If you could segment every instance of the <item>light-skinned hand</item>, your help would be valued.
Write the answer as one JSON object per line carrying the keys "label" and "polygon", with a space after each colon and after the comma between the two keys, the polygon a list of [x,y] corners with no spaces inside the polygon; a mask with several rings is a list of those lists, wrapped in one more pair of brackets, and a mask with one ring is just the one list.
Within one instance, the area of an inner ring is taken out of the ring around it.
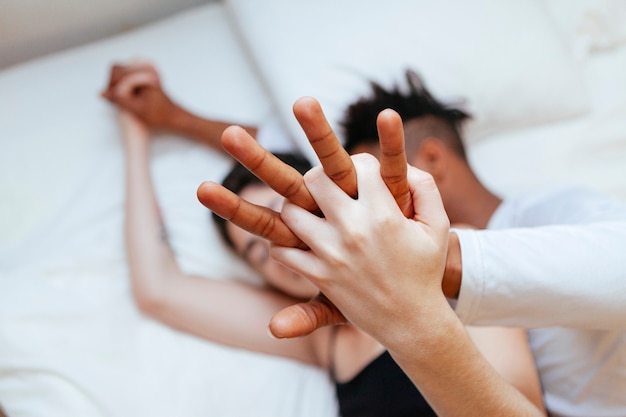
{"label": "light-skinned hand", "polygon": [[[295,204],[316,214],[319,210],[303,182],[302,176],[263,148],[241,128],[231,126],[222,135],[223,148],[269,186]],[[304,248],[308,247],[281,221],[280,214],[268,208],[252,205],[220,185],[212,182],[204,182],[198,189],[198,197],[201,203],[222,217],[250,232],[265,238],[280,246]],[[294,114],[319,158],[325,173],[347,194],[353,197],[357,196],[356,172],[350,157],[341,145],[326,119],[318,102],[309,96],[297,100],[293,108]],[[402,122],[398,114],[391,110],[384,110],[377,119],[380,138],[381,156],[380,174],[405,215],[413,215],[413,203],[406,178],[407,168]],[[270,324],[270,331],[277,337],[284,338],[306,335],[320,327],[345,322],[345,317],[321,294],[311,301],[289,307],[276,314]]]}
{"label": "light-skinned hand", "polygon": [[353,155],[357,175],[359,194],[358,199],[349,198],[318,166],[305,174],[305,184],[319,205],[324,217],[318,217],[292,203],[285,203],[281,215],[286,224],[311,250],[273,246],[271,252],[274,259],[309,279],[342,311],[346,318],[385,344],[393,345],[394,335],[402,335],[405,329],[393,329],[394,323],[404,323],[406,317],[419,317],[425,311],[432,311],[433,303],[448,308],[441,286],[447,250],[449,223],[439,192],[431,175],[411,167],[409,171],[409,184],[415,210],[414,216],[407,220],[380,175],[379,162],[370,154]]}

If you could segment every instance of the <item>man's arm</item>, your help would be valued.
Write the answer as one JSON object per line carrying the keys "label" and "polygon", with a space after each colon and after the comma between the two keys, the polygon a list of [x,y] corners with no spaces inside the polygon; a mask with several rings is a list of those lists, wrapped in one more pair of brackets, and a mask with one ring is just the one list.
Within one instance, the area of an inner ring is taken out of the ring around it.
{"label": "man's arm", "polygon": [[458,230],[463,260],[463,282],[455,312],[465,324],[487,325],[522,326],[528,328],[560,326],[593,329],[626,329],[626,306],[623,296],[626,292],[626,252],[623,245],[626,240],[626,221],[596,221],[587,223],[485,231]]}
{"label": "man's arm", "polygon": [[[221,151],[220,138],[224,130],[233,123],[203,118],[187,110],[173,101],[167,94],[162,87],[159,75],[155,67],[151,64],[144,62],[135,62],[127,65],[113,65],[110,72],[109,79],[105,90],[100,94],[105,98],[122,109],[132,113],[151,129],[159,129],[171,132],[210,146]],[[245,126],[244,128],[254,137],[257,132],[256,126]]]}

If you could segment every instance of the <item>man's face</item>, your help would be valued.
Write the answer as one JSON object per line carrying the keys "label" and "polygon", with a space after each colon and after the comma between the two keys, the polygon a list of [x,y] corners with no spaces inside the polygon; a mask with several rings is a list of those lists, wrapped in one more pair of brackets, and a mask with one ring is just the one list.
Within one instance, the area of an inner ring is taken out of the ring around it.
{"label": "man's face", "polygon": [[[411,135],[414,133],[411,129],[411,122],[405,125],[405,137],[407,157],[408,164],[433,175],[443,199],[447,202],[446,195],[448,192],[437,180],[437,178],[432,170],[432,165],[429,161],[429,157],[422,147],[418,145],[419,140],[413,140],[411,143]],[[363,153],[370,153],[380,160],[380,148],[378,142],[369,142],[367,143],[363,143],[353,147],[352,154]]]}

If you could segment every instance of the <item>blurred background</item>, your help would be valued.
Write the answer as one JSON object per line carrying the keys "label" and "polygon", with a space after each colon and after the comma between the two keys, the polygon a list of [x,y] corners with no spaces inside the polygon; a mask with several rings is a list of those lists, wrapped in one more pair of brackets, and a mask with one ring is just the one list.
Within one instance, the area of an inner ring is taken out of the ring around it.
{"label": "blurred background", "polygon": [[194,6],[214,2],[218,0],[111,0],[107,1],[91,0],[0,0],[0,69],[37,57],[121,33]]}

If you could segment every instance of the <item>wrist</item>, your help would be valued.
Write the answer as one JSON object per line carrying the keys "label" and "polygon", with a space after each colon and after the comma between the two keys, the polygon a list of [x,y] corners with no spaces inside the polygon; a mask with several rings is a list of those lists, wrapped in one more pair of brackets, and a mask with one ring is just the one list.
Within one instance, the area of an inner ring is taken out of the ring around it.
{"label": "wrist", "polygon": [[169,130],[174,133],[185,134],[189,127],[193,116],[182,108],[173,103],[171,104],[172,108],[168,113],[168,116],[164,118],[163,123],[163,127]]}
{"label": "wrist", "polygon": [[462,261],[459,238],[457,234],[453,232],[449,232],[446,262],[442,283],[442,288],[444,295],[448,298],[457,299],[460,291],[462,279]]}
{"label": "wrist", "polygon": [[150,139],[146,136],[138,136],[131,137],[125,137],[122,141],[126,156],[137,155],[148,155],[150,151]]}
{"label": "wrist", "polygon": [[423,309],[416,314],[412,315],[410,320],[405,320],[403,329],[397,333],[397,337],[387,341],[384,345],[396,358],[404,358],[416,364],[421,362],[420,366],[433,365],[432,357],[441,357],[448,348],[451,343],[457,339],[456,335],[463,329],[463,325],[445,299],[441,296],[440,303],[432,304],[427,309]]}

